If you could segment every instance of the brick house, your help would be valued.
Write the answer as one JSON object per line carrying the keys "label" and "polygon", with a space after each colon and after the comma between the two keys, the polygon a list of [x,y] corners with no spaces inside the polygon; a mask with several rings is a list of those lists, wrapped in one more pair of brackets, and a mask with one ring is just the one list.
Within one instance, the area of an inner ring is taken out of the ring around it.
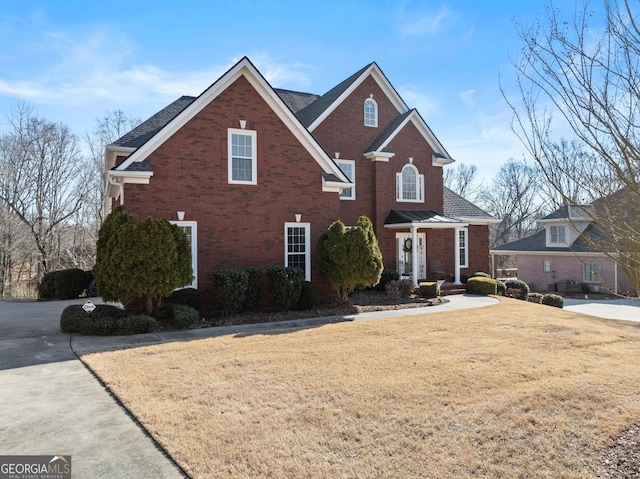
{"label": "brick house", "polygon": [[[608,292],[624,294],[634,294],[631,283],[620,266],[603,252],[598,250],[596,245],[602,243],[601,234],[592,219],[593,214],[587,214],[586,210],[593,208],[593,205],[565,205],[540,220],[544,228],[528,237],[493,248],[490,253],[494,256],[515,256],[517,267],[517,277],[529,284],[533,291],[580,292],[584,289],[594,292]],[[503,276],[500,271],[495,271],[497,277]]]}
{"label": "brick house", "polygon": [[117,204],[124,204],[128,212],[143,217],[151,215],[169,220],[183,227],[193,242],[194,287],[205,290],[210,286],[209,275],[213,270],[245,266],[267,267],[282,264],[304,268],[307,279],[323,285],[313,256],[318,238],[334,220],[341,219],[346,225],[355,224],[361,214],[372,219],[386,268],[396,269],[415,282],[440,275],[459,283],[461,274],[489,268],[488,225],[494,218],[442,186],[442,167],[454,162],[416,110],[408,107],[375,63],[371,63],[322,96],[272,88],[248,58],[243,58],[198,97],[183,96],[106,148],[105,169],[107,177],[106,214]]}

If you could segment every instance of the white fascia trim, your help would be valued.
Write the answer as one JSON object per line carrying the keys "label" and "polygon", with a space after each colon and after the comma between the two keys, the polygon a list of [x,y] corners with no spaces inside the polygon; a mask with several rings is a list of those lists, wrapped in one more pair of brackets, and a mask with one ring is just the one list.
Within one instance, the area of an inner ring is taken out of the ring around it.
{"label": "white fascia trim", "polygon": [[571,256],[572,258],[589,257],[608,257],[605,253],[597,252],[583,252],[561,251],[518,251],[496,250],[490,250],[488,253],[498,255],[520,255],[543,256]]}
{"label": "white fascia trim", "polygon": [[[390,143],[410,121],[411,121],[434,151],[432,157],[432,162],[433,166],[441,166],[455,162],[434,135],[415,109],[404,119],[404,120],[386,139],[379,147],[379,151],[380,151],[387,147]],[[436,157],[434,153],[439,153],[443,157]]]}
{"label": "white fascia trim", "polygon": [[152,177],[154,172],[123,172],[112,170],[110,170],[107,175],[106,194],[106,198],[117,198],[121,193],[124,184],[149,184],[151,175]]}
{"label": "white fascia trim", "polygon": [[133,161],[141,161],[145,159],[196,115],[240,77],[244,76],[280,118],[326,173],[330,173],[345,181],[349,181],[328,155],[284,103],[250,61],[246,56],[206,90],[149,141],[135,151],[117,168],[124,171]]}
{"label": "white fascia trim", "polygon": [[468,227],[469,223],[464,222],[456,223],[430,223],[410,222],[412,223],[392,224],[388,225],[384,225],[384,228],[393,229],[401,229],[412,228],[414,227],[420,229],[453,229],[461,227]]}
{"label": "white fascia trim", "polygon": [[355,186],[355,184],[350,182],[346,183],[342,182],[338,182],[326,181],[323,177],[322,182],[322,192],[335,192],[340,193],[344,189],[350,188]]}
{"label": "white fascia trim", "polygon": [[456,217],[458,218],[469,223],[471,225],[484,225],[495,224],[500,223],[501,220],[493,218],[489,218],[485,219],[484,218],[464,217]]}
{"label": "white fascia trim", "polygon": [[357,87],[358,87],[370,74],[391,101],[395,108],[401,113],[405,113],[409,109],[397,92],[389,82],[379,68],[374,62],[361,74],[359,78],[355,81],[309,126],[308,130],[313,132],[317,126],[321,124],[346,98],[350,96]]}
{"label": "white fascia trim", "polygon": [[364,154],[365,158],[372,160],[370,161],[388,162],[391,158],[395,156],[395,153],[378,151],[374,151],[372,152],[367,152]]}

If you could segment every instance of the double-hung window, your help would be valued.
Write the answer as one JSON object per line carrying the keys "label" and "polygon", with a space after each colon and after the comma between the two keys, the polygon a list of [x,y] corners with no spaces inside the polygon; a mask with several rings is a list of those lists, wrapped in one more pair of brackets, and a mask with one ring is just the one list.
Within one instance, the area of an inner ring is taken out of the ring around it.
{"label": "double-hung window", "polygon": [[257,132],[252,130],[228,129],[228,182],[231,184],[249,184],[253,185],[257,184],[257,140]]}
{"label": "double-hung window", "polygon": [[406,164],[403,168],[401,172],[396,174],[396,200],[400,202],[424,202],[424,175],[418,173],[418,169],[412,164]]}
{"label": "double-hung window", "polygon": [[458,252],[459,256],[459,263],[461,268],[468,268],[468,231],[467,227],[462,229],[458,230],[459,240],[459,250]]}
{"label": "double-hung window", "polygon": [[176,226],[184,231],[190,244],[191,250],[192,270],[193,278],[191,284],[187,285],[183,285],[183,287],[190,287],[198,289],[198,273],[197,268],[198,264],[197,257],[197,221],[171,221],[171,223],[176,225]]}
{"label": "double-hung window", "polygon": [[[336,162],[339,167],[345,174],[350,181],[355,184],[355,160],[336,160]],[[343,189],[340,194],[340,199],[345,200],[355,200],[356,198],[355,186],[349,188]]]}
{"label": "double-hung window", "polygon": [[310,223],[285,223],[285,267],[297,267],[305,272],[305,281],[311,281],[310,252]]}

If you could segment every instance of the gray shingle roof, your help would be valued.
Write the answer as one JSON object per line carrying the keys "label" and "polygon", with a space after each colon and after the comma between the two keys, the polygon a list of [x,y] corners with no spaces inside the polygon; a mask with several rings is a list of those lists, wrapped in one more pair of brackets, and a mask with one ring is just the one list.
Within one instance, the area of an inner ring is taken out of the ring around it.
{"label": "gray shingle roof", "polygon": [[291,110],[294,114],[301,110],[320,98],[320,96],[316,94],[274,88],[274,90],[278,95]]}
{"label": "gray shingle roof", "polygon": [[333,88],[306,107],[296,113],[296,115],[306,128],[308,127],[344,92],[361,76],[363,72],[373,64],[372,62]]}
{"label": "gray shingle roof", "polygon": [[496,218],[451,190],[444,186],[443,197],[444,207],[443,209],[446,216],[458,217],[461,218],[493,220]]}
{"label": "gray shingle roof", "polygon": [[491,249],[491,251],[510,252],[549,252],[576,253],[597,252],[598,250],[589,245],[588,239],[591,237],[596,241],[602,241],[602,234],[594,224],[586,228],[571,246],[567,247],[546,247],[546,228],[528,237],[505,244]]}
{"label": "gray shingle roof", "polygon": [[396,130],[405,119],[415,111],[415,108],[402,114],[397,115],[392,121],[385,129],[373,142],[364,152],[372,152],[377,151],[380,147]]}
{"label": "gray shingle roof", "polygon": [[160,111],[114,142],[111,145],[132,148],[138,148],[144,144],[194,101],[196,97],[187,96],[183,96]]}

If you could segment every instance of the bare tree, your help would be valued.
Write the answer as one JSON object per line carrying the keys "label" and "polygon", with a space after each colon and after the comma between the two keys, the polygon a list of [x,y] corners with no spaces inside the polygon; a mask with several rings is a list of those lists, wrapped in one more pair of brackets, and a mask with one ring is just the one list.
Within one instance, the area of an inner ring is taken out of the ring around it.
{"label": "bare tree", "polygon": [[89,191],[90,193],[90,203],[94,208],[93,217],[97,219],[96,227],[93,232],[97,236],[97,228],[102,223],[104,192],[105,192],[104,163],[104,159],[105,147],[120,138],[136,126],[141,123],[140,119],[132,117],[127,117],[121,109],[111,111],[107,111],[102,118],[97,118],[95,128],[90,132],[85,133],[84,140],[89,150],[92,167],[90,178],[88,180],[91,184]]}
{"label": "bare tree", "polygon": [[0,168],[3,178],[3,186],[0,190],[0,200],[11,214],[16,216],[26,228],[37,249],[40,274],[50,270],[53,253],[57,247],[55,239],[61,228],[81,207],[86,197],[86,186],[78,172],[85,170],[78,148],[78,139],[65,125],[53,123],[36,116],[29,106],[22,104],[13,110],[9,118],[9,132],[0,137]]}
{"label": "bare tree", "polygon": [[539,194],[540,184],[539,171],[525,161],[511,159],[503,165],[493,179],[490,187],[483,190],[478,198],[486,211],[502,220],[490,228],[490,243],[492,247],[523,238],[535,230],[542,208]]}
{"label": "bare tree", "polygon": [[[520,57],[513,61],[519,85],[518,100],[512,99],[504,89],[502,93],[514,112],[513,128],[540,167],[543,174],[563,200],[569,202],[575,199],[556,173],[561,170],[561,177],[570,177],[579,191],[588,195],[587,201],[599,207],[587,210],[599,229],[599,248],[621,265],[636,290],[640,290],[640,223],[637,216],[637,206],[640,202],[640,81],[640,31],[638,27],[638,4],[627,1],[607,0],[602,3],[604,15],[600,21],[586,0],[567,19],[549,3],[546,9],[546,19],[531,26],[516,25],[523,45]],[[554,131],[571,130],[589,161],[574,161],[564,165],[558,159],[558,140],[554,138]]]}
{"label": "bare tree", "polygon": [[463,163],[459,163],[455,167],[446,169],[443,176],[444,184],[445,186],[459,195],[473,202],[477,197],[480,191],[480,186],[477,182],[477,167],[473,164],[469,166]]}

